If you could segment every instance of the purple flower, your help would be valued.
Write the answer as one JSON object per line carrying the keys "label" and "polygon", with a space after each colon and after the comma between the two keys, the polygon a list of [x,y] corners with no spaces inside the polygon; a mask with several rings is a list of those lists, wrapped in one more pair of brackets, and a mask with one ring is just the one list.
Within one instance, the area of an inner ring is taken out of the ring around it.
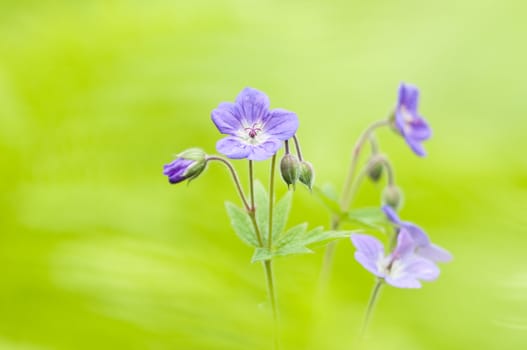
{"label": "purple flower", "polygon": [[211,116],[220,133],[230,135],[218,141],[216,147],[218,151],[233,159],[265,160],[275,154],[281,146],[283,141],[287,140],[295,134],[298,127],[298,119],[295,113],[280,109],[269,110],[269,99],[264,93],[252,88],[246,87],[237,97],[235,103],[226,102],[220,103],[218,107],[212,111]]}
{"label": "purple flower", "polygon": [[183,181],[187,179],[192,180],[202,173],[206,166],[206,155],[202,150],[195,148],[191,148],[179,154],[175,160],[168,164],[164,165],[163,174],[167,176],[171,184],[175,184]]}
{"label": "purple flower", "polygon": [[432,261],[418,256],[414,254],[415,244],[408,232],[401,230],[398,236],[397,244],[392,253],[387,256],[384,255],[384,248],[380,241],[373,237],[367,235],[355,234],[351,234],[351,240],[353,244],[357,249],[355,253],[355,259],[366,269],[378,277],[383,279],[389,284],[395,287],[402,288],[420,288],[421,284],[419,280],[432,281],[436,279],[439,275],[439,269]]}
{"label": "purple flower", "polygon": [[426,153],[421,143],[431,137],[431,129],[425,120],[419,115],[418,110],[419,90],[414,86],[401,83],[398,94],[398,102],[395,111],[395,116],[394,125],[397,130],[404,138],[412,150],[419,156],[425,156]]}
{"label": "purple flower", "polygon": [[409,234],[415,243],[415,253],[418,255],[435,262],[447,262],[452,260],[452,255],[444,249],[432,243],[426,233],[418,226],[410,222],[406,222],[401,220],[393,209],[389,206],[385,204],[382,208],[388,220],[398,226],[400,230],[404,230],[409,233]]}

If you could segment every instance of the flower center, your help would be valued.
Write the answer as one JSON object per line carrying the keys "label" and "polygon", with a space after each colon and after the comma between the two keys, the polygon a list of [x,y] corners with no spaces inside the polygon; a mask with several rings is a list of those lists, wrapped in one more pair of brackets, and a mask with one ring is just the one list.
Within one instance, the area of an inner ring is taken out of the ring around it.
{"label": "flower center", "polygon": [[407,133],[411,132],[412,129],[415,122],[415,120],[413,116],[408,109],[404,106],[402,106],[401,109],[401,113],[403,117],[404,123],[404,131]]}
{"label": "flower center", "polygon": [[262,130],[257,123],[254,123],[249,127],[244,128],[250,138],[253,139],[259,134],[257,133],[262,131]]}

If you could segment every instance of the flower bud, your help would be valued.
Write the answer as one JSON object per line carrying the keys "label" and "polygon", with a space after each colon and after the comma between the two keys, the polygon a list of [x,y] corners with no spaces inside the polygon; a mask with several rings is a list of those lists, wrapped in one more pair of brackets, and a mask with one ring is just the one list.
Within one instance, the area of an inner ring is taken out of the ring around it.
{"label": "flower bud", "polygon": [[403,201],[403,195],[401,189],[394,185],[389,185],[383,190],[382,197],[382,201],[383,205],[387,205],[397,211],[398,210],[402,207]]}
{"label": "flower bud", "polygon": [[206,167],[207,161],[206,157],[207,157],[206,153],[202,150],[198,148],[191,148],[177,155],[177,158],[169,164],[164,165],[164,169],[163,174],[167,176],[171,184],[175,184],[188,179],[191,180],[199,176],[203,172]]}
{"label": "flower bud", "polygon": [[301,161],[300,164],[299,177],[299,181],[305,185],[311,190],[314,182],[314,176],[315,178],[314,170],[312,164],[306,161]]}
{"label": "flower bud", "polygon": [[287,153],[282,157],[280,164],[281,176],[288,186],[291,185],[295,186],[296,181],[299,179],[300,171],[300,164],[298,159],[294,154]]}
{"label": "flower bud", "polygon": [[381,162],[377,162],[371,166],[368,170],[368,175],[370,179],[374,182],[378,182],[380,179],[382,175],[383,171],[383,165]]}

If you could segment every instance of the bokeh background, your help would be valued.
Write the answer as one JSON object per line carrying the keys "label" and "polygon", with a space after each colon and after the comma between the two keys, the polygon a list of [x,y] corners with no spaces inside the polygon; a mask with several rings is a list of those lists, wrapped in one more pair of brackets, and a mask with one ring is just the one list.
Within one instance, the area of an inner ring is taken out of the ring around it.
{"label": "bokeh background", "polygon": [[[220,136],[210,120],[210,112],[220,101],[231,101],[247,85],[268,92],[273,106],[296,111],[301,119],[299,134],[305,155],[316,167],[317,183],[332,182],[341,187],[354,139],[370,122],[384,117],[394,105],[399,81],[416,83],[422,90],[421,111],[435,129],[433,139],[425,145],[430,155],[422,160],[411,153],[401,138],[386,129],[377,133],[383,148],[395,165],[397,180],[407,197],[401,216],[422,225],[436,242],[452,251],[456,260],[442,267],[441,279],[418,290],[383,289],[364,349],[519,349],[527,347],[527,160],[525,154],[527,125],[526,6],[522,1],[477,0],[459,1],[261,1],[241,0],[61,1],[1,0],[0,9],[0,349],[138,349],[225,350],[270,349],[271,324],[261,264],[250,264],[251,251],[234,236],[225,213],[224,200],[238,201],[227,172],[216,164],[191,185],[169,186],[161,167],[185,147],[200,146],[212,153]],[[374,279],[353,260],[351,243],[342,240],[338,246],[333,273],[326,293],[322,297],[317,287],[323,252],[276,260],[275,267],[281,313],[283,349],[352,349]],[[327,225],[328,217],[323,206],[303,188],[297,189],[290,225],[309,219],[312,225]],[[377,205],[382,185],[365,184],[356,205]],[[257,164],[257,174],[266,182],[267,164]],[[246,163],[236,163],[242,177],[246,180]]]}

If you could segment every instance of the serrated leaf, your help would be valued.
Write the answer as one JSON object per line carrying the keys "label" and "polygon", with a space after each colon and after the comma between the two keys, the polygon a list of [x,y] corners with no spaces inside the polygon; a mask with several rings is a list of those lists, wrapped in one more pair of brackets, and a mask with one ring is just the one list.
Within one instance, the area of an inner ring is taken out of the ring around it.
{"label": "serrated leaf", "polygon": [[250,246],[255,247],[259,246],[254,229],[254,227],[251,219],[246,211],[241,209],[234,204],[227,201],[225,204],[228,216],[229,216],[231,224],[235,232],[240,239],[245,243]]}
{"label": "serrated leaf", "polygon": [[308,224],[307,223],[303,223],[296,226],[290,229],[285,233],[276,241],[275,246],[279,249],[287,245],[291,244],[300,238],[300,240],[305,233],[307,229]]}
{"label": "serrated leaf", "polygon": [[313,192],[326,207],[333,213],[340,215],[341,211],[340,206],[338,201],[338,197],[334,188],[331,184],[325,184],[320,187],[316,186],[313,188]]}
{"label": "serrated leaf", "polygon": [[256,216],[256,221],[260,231],[264,245],[267,245],[268,236],[269,204],[269,197],[263,185],[258,181],[256,181],[254,187],[255,202]]}
{"label": "serrated leaf", "polygon": [[291,206],[292,198],[292,192],[287,190],[287,193],[279,200],[275,206],[273,213],[273,217],[272,234],[273,242],[277,240],[282,233],[285,227],[289,214]]}

